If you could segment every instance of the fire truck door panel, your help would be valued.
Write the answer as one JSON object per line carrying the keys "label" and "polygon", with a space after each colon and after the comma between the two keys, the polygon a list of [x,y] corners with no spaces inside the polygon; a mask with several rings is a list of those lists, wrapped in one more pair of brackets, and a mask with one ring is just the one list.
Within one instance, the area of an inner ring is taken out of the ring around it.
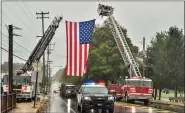
{"label": "fire truck door panel", "polygon": [[149,88],[145,87],[135,87],[136,92],[139,93],[148,93]]}

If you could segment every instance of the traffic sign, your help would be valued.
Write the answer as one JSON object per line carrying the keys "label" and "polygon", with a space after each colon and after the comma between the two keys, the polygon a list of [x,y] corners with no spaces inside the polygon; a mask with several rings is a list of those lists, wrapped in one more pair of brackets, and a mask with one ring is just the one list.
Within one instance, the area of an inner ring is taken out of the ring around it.
{"label": "traffic sign", "polygon": [[40,63],[36,64],[38,63],[33,63],[33,65],[32,65],[34,69],[34,71],[41,71],[41,64]]}

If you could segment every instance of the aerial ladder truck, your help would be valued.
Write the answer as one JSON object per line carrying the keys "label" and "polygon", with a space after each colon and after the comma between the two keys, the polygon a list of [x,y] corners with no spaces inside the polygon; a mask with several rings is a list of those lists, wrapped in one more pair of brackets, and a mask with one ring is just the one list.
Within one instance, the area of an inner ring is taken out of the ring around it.
{"label": "aerial ladder truck", "polygon": [[110,6],[99,4],[98,7],[97,11],[99,15],[103,17],[104,16],[108,17],[108,23],[118,48],[122,58],[126,67],[128,67],[128,71],[130,76],[130,78],[126,78],[124,81],[124,85],[121,87],[121,91],[122,97],[125,101],[129,102],[133,102],[136,100],[142,101],[145,103],[143,104],[148,104],[150,99],[152,99],[153,88],[152,87],[152,80],[148,78],[142,77],[142,76],[139,70],[139,67],[133,56],[131,51],[129,47],[125,37],[122,31],[122,29],[118,23],[115,19],[113,15],[113,10],[115,9],[111,6]]}
{"label": "aerial ladder truck", "polygon": [[[32,63],[39,63],[39,61],[44,52],[52,39],[55,33],[55,32],[59,26],[59,24],[63,18],[62,16],[58,16],[60,17],[55,17],[53,21],[51,23],[47,30],[45,31],[44,35],[39,41],[30,55],[28,59],[22,68],[23,69],[18,70],[15,76],[13,76],[13,87],[16,92],[17,99],[26,99],[31,100],[31,98],[33,98],[34,91],[35,85],[34,86],[31,82],[31,79],[32,73],[29,73],[29,71],[33,71]],[[3,81],[5,92],[9,91],[8,90],[8,75],[6,76],[4,76]],[[5,82],[6,80],[6,84]]]}

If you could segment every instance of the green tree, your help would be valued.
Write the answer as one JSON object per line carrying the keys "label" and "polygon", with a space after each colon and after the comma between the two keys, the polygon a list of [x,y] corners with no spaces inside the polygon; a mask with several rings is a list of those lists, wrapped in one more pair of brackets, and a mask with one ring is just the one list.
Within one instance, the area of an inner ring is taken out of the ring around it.
{"label": "green tree", "polygon": [[167,54],[168,58],[168,62],[167,64],[169,71],[168,70],[169,80],[171,84],[171,88],[172,86],[175,90],[175,97],[177,97],[177,90],[183,89],[179,87],[184,87],[184,79],[182,79],[184,76],[184,43],[183,45],[184,39],[183,30],[180,29],[175,26],[176,27],[170,27],[168,32],[167,33],[168,36],[167,41],[167,49],[168,53]]}
{"label": "green tree", "polygon": [[[161,97],[161,90],[164,88],[172,88],[176,90],[176,95],[174,96],[177,96],[177,88],[182,89],[184,81],[182,78],[184,73],[183,69],[184,65],[183,66],[184,58],[184,54],[183,49],[184,45],[182,39],[183,41],[183,32],[176,27],[170,27],[168,31],[157,33],[155,39],[154,38],[151,42],[151,46],[148,48],[147,49],[147,55],[149,66],[148,64],[149,74],[151,75],[154,82],[155,89],[159,89],[159,101]],[[155,98],[156,100],[156,96],[157,92],[155,92]]]}

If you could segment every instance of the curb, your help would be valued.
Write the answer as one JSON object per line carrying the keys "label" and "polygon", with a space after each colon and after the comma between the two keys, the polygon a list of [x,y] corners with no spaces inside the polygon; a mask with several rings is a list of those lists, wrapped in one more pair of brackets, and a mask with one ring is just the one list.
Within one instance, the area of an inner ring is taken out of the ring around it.
{"label": "curb", "polygon": [[[151,107],[155,109],[162,110],[167,110],[173,112],[184,113],[184,106],[180,106],[174,105],[168,103],[168,104],[156,102],[149,102],[151,103],[147,106],[146,106],[139,104],[126,103],[122,102],[118,102],[114,104],[117,104],[115,105],[122,106],[127,106],[134,105],[132,106],[142,107],[140,108],[145,107]],[[127,105],[124,105],[125,104]]]}
{"label": "curb", "polygon": [[184,106],[175,105],[167,103],[153,102],[151,102],[151,104],[149,106],[160,109],[163,109],[172,111],[180,113],[184,113]]}

